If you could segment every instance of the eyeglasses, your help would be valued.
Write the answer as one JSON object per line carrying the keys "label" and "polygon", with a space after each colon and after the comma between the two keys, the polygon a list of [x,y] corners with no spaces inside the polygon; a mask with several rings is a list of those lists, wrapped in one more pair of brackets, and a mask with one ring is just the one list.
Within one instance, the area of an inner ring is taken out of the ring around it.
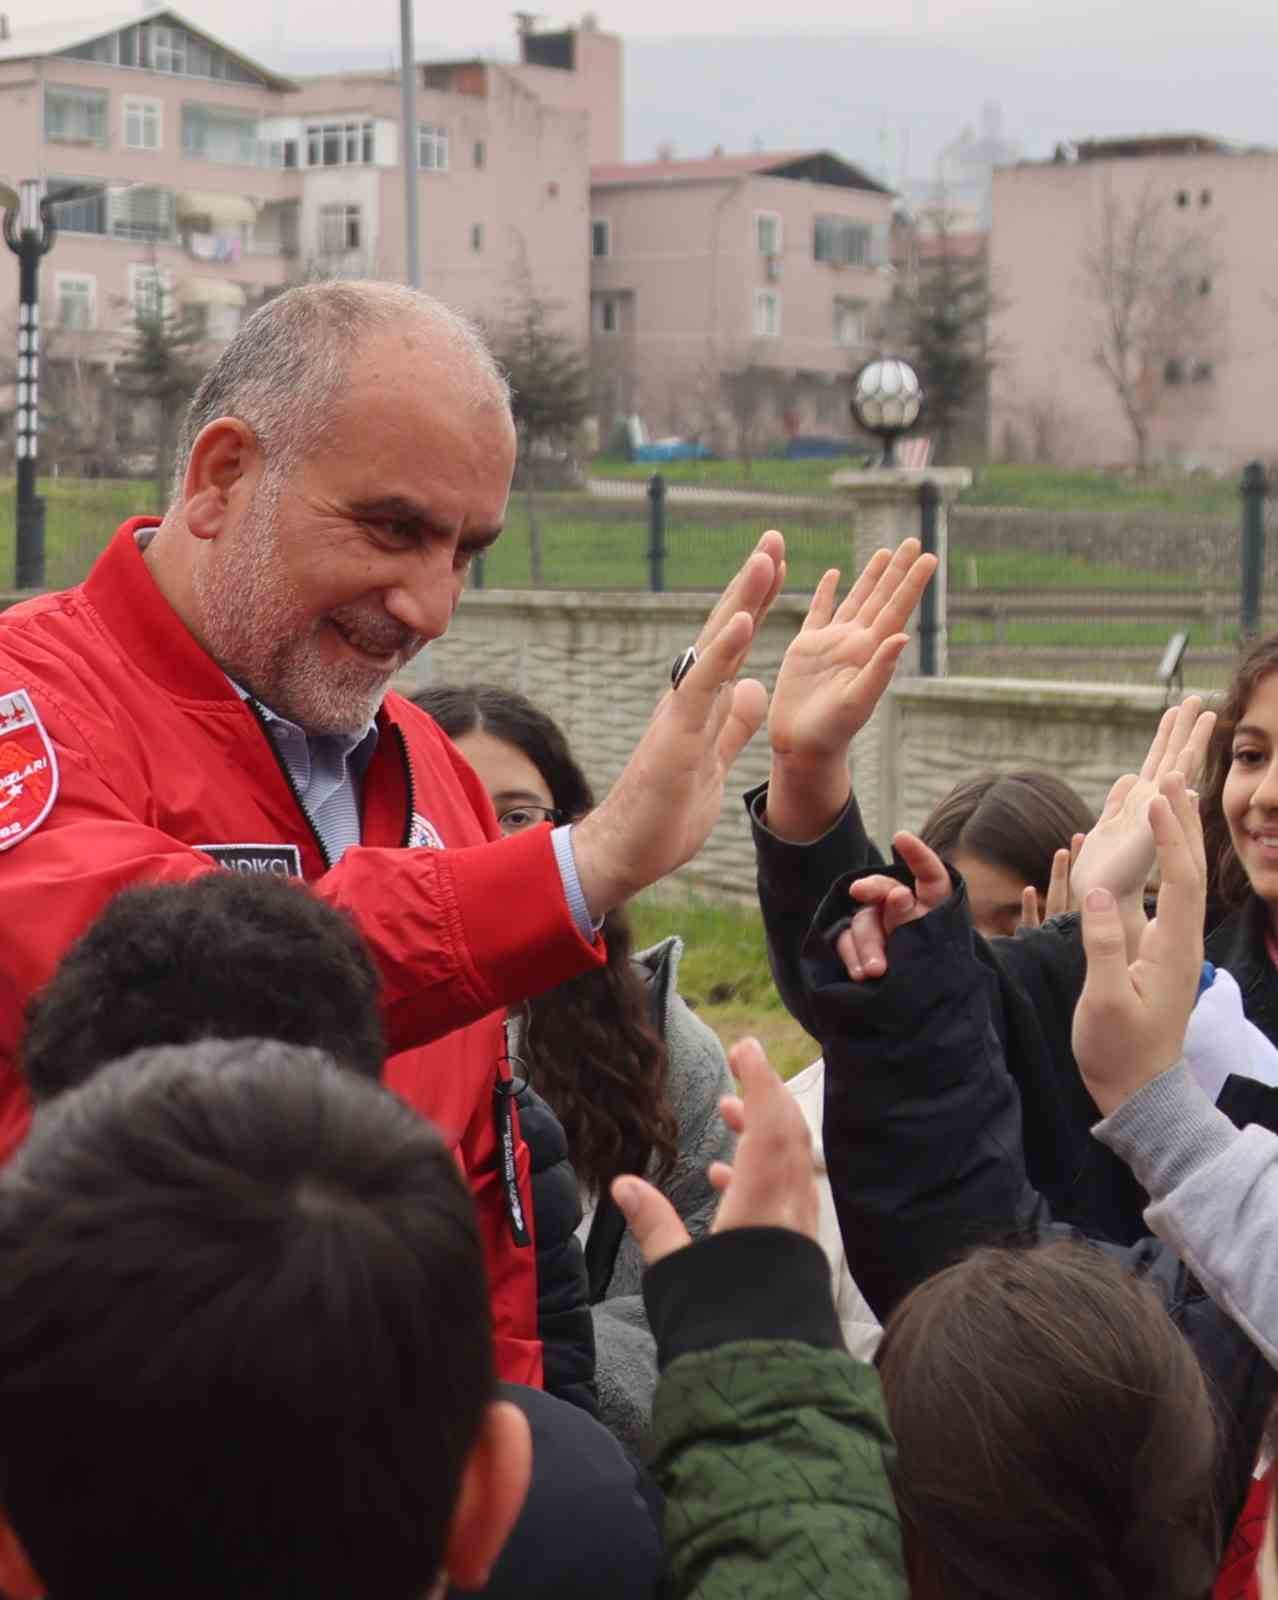
{"label": "eyeglasses", "polygon": [[553,808],[536,805],[522,805],[503,812],[498,818],[498,825],[502,834],[508,836],[545,822],[557,825],[562,821],[561,813]]}

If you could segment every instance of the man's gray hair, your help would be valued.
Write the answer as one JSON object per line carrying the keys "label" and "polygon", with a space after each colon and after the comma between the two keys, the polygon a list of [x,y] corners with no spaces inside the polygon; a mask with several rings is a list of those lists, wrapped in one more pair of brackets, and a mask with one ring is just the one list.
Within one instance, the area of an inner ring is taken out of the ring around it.
{"label": "man's gray hair", "polygon": [[427,294],[398,284],[367,281],[324,281],[293,287],[267,302],[247,320],[203,379],[190,404],[180,433],[173,492],[180,499],[192,448],[202,428],[222,416],[236,417],[252,428],[271,474],[277,478],[317,447],[331,422],[353,358],[371,334],[424,321],[440,344],[473,372],[473,386],[458,393],[459,404],[510,406],[510,386],[477,327]]}

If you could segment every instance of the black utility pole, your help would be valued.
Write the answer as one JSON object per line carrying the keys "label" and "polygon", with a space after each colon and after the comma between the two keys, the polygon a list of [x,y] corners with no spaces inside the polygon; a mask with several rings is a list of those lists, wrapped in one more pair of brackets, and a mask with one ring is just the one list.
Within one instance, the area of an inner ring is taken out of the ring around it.
{"label": "black utility pole", "polygon": [[40,260],[51,248],[57,235],[49,204],[41,196],[38,180],[23,180],[16,205],[6,209],[3,224],[5,242],[18,257],[20,271],[16,392],[16,542],[15,583],[18,590],[42,588],[45,574],[44,501],[36,494],[39,429],[39,390],[40,346],[38,277]]}

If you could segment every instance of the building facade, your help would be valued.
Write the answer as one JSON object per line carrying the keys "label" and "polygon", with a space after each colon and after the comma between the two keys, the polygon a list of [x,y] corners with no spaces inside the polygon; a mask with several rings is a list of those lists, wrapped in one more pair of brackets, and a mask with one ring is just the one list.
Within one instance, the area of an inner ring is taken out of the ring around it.
{"label": "building facade", "polygon": [[[351,73],[294,81],[273,73],[166,8],[90,25],[36,25],[0,39],[0,177],[42,179],[49,194],[69,186],[90,192],[55,209],[58,239],[41,267],[41,308],[47,377],[73,373],[85,393],[117,362],[137,312],[163,303],[183,309],[213,351],[265,297],[309,276],[403,277],[406,256],[398,72]],[[419,64],[416,143],[423,286],[463,313],[497,324],[531,293],[548,302],[554,320],[584,348],[589,318],[589,176],[591,156],[619,154],[621,45],[615,37],[587,26],[557,34],[522,33],[519,61]],[[13,348],[3,308],[16,305],[17,258],[0,250],[0,352]],[[91,427],[82,445],[83,465],[110,452]]]}
{"label": "building facade", "polygon": [[1117,361],[1115,326],[1125,327],[1125,388],[1146,433],[1146,461],[1229,471],[1252,457],[1275,458],[1274,403],[1278,395],[1278,240],[1258,223],[1278,195],[1278,152],[1237,149],[1207,136],[1187,135],[1096,142],[1058,149],[1055,160],[1000,169],[994,179],[990,261],[997,306],[992,322],[991,449],[998,456],[1100,466],[1136,464],[1141,453],[1127,405],[1103,367]]}
{"label": "building facade", "polygon": [[891,292],[888,241],[893,196],[857,168],[827,152],[809,151],[595,166],[591,189],[591,356],[596,406],[605,432],[617,418],[637,412],[653,433],[691,435],[725,448],[751,452],[797,433],[848,434],[849,379],[870,345],[877,310]]}

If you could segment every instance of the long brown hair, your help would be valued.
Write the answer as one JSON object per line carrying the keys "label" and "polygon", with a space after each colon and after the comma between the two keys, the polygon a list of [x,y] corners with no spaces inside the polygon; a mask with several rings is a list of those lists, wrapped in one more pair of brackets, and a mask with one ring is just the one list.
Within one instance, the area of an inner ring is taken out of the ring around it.
{"label": "long brown hair", "polygon": [[[620,1173],[643,1173],[654,1156],[659,1176],[668,1177],[678,1154],[678,1124],[668,1098],[669,1060],[664,1040],[650,1018],[648,987],[632,961],[633,935],[624,910],[617,908],[604,919],[607,965],[563,984],[528,1003],[523,1051],[535,1084],[564,1124],[573,1168],[588,1187],[601,1194]],[[519,693],[496,685],[438,685],[419,692],[413,698],[454,740],[479,729],[518,749],[537,769],[550,791],[555,809],[567,821],[576,821],[595,806],[593,791],[556,723]]]}
{"label": "long brown hair", "polygon": [[1195,1356],[1154,1291],[1096,1249],[1063,1242],[1034,1249],[983,1249],[920,1285],[892,1314],[877,1358],[897,1453],[892,1475],[915,1593],[946,1600],[1194,1600],[1210,1592],[1217,1554],[1213,1493],[1218,1436],[1207,1387]]}
{"label": "long brown hair", "polygon": [[1278,669],[1278,635],[1271,635],[1257,642],[1241,661],[1217,710],[1217,720],[1207,752],[1202,788],[1202,811],[1210,890],[1226,910],[1241,906],[1251,889],[1247,875],[1234,850],[1223,808],[1223,790],[1231,767],[1234,735],[1261,681]]}

